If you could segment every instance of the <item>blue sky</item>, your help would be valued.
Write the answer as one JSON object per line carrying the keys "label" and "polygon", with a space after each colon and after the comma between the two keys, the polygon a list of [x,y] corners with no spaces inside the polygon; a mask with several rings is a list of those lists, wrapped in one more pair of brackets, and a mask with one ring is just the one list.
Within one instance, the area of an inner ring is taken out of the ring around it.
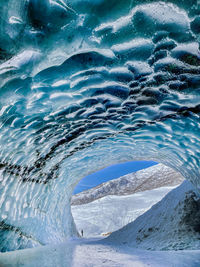
{"label": "blue sky", "polygon": [[92,174],[87,176],[81,180],[79,184],[76,187],[74,191],[75,194],[85,190],[89,189],[109,180],[115,179],[126,174],[134,172],[157,164],[156,162],[152,161],[131,161],[133,162],[129,162],[113,165],[108,167]]}

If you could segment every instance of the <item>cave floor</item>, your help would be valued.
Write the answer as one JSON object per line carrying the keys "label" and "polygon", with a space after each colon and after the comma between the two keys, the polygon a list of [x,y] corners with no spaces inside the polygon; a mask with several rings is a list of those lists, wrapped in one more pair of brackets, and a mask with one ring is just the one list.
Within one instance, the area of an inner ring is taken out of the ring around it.
{"label": "cave floor", "polygon": [[21,250],[13,252],[3,253],[0,254],[0,267],[15,266],[19,267],[21,266],[34,267],[38,266],[49,267],[89,267],[97,266],[98,267],[106,266],[113,267],[122,267],[120,266],[133,267],[147,266],[158,267],[178,266],[183,267],[196,267],[200,266],[200,250],[164,251],[151,251],[134,249],[127,246],[118,246],[106,245],[101,239],[101,243],[96,239],[87,239],[84,238],[80,239],[72,240],[58,245],[41,247],[37,248]]}

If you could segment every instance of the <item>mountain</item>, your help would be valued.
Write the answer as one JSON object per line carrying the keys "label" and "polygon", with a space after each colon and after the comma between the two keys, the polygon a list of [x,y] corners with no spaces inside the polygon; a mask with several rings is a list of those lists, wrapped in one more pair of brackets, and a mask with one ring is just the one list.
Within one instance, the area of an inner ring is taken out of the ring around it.
{"label": "mountain", "polygon": [[181,174],[170,168],[162,164],[158,164],[148,168],[138,171],[134,173],[128,174],[117,179],[111,180],[107,182],[103,183],[98,186],[93,188],[72,196],[71,205],[79,205],[89,203],[97,199],[110,195],[128,195],[153,189],[166,186],[175,186],[181,183],[184,179]]}

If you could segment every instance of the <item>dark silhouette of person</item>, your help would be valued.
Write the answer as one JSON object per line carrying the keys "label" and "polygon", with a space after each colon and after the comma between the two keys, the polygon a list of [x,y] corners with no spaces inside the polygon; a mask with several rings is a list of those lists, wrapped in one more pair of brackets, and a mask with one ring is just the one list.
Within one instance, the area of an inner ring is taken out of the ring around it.
{"label": "dark silhouette of person", "polygon": [[82,228],[81,232],[82,238],[83,236],[83,230]]}

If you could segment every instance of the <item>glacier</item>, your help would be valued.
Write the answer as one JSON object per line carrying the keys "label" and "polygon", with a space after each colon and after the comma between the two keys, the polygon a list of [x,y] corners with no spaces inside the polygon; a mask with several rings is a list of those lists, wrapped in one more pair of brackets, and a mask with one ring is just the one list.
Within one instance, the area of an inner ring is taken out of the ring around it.
{"label": "glacier", "polygon": [[[198,263],[191,261],[190,266],[199,266],[200,258],[199,248],[200,244],[199,221],[199,216],[200,200],[196,191],[189,181],[185,181],[180,185],[172,190],[160,201],[151,207],[147,212],[136,218],[136,220],[129,223],[122,228],[112,233],[108,238],[103,240],[104,243],[113,245],[126,244],[130,247],[134,248],[138,248],[146,250],[155,250],[159,251],[176,250],[183,250],[198,251],[199,255]],[[166,190],[168,188],[158,189],[158,191],[162,189]],[[179,266],[183,266],[182,262]]]}
{"label": "glacier", "polygon": [[153,160],[166,165],[181,173],[184,178],[190,181],[199,193],[200,189],[200,178],[199,164],[200,148],[199,144],[200,88],[200,4],[198,0],[139,1],[135,0],[68,0],[1,0],[0,5],[0,179],[0,252],[33,247],[48,244],[56,244],[78,234],[71,213],[70,201],[73,189],[82,178],[95,171],[116,163],[134,160]]}

